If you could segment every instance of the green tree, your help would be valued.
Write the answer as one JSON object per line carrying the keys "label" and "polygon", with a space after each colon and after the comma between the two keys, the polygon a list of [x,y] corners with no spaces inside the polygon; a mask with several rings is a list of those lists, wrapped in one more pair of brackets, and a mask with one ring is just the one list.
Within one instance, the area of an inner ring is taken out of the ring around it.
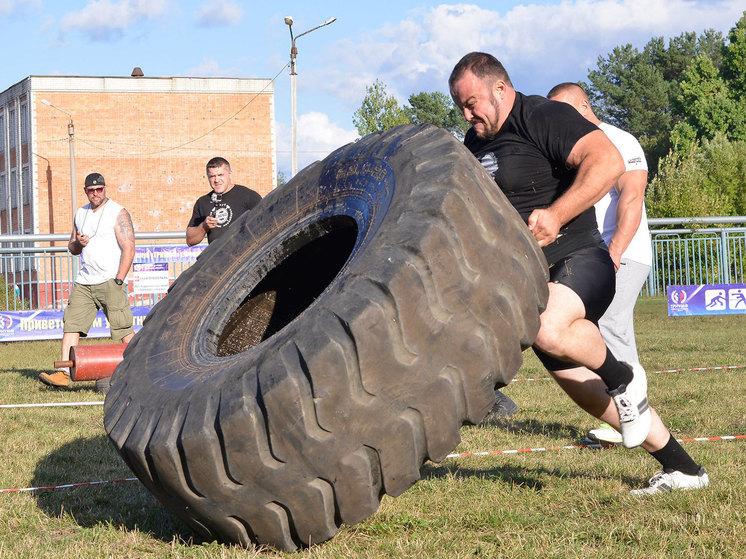
{"label": "green tree", "polygon": [[453,103],[451,97],[441,92],[422,92],[410,95],[408,101],[410,106],[408,110],[410,121],[416,124],[431,124],[447,130],[459,139],[463,138],[469,126],[460,111]]}
{"label": "green tree", "polygon": [[661,159],[658,173],[649,184],[646,199],[650,217],[685,217],[731,215],[743,215],[746,210],[746,141],[732,141],[719,132],[713,139],[703,141],[690,147],[688,151],[675,151]]}
{"label": "green tree", "polygon": [[[683,74],[680,86],[679,104],[686,109],[681,123],[677,124],[673,137],[678,138],[693,136],[698,139],[712,139],[719,133],[732,140],[746,140],[746,103],[741,97],[734,94],[710,58],[700,54],[690,64]],[[677,147],[687,149],[688,145],[684,144]],[[690,128],[682,133],[684,127]]]}
{"label": "green tree", "polygon": [[[714,67],[719,71],[723,56],[724,40],[721,33],[709,30],[699,37],[696,33],[684,33],[670,40],[667,47],[662,37],[652,38],[640,52],[629,44],[614,48],[609,55],[598,59],[597,68],[588,73],[589,84],[586,88],[599,117],[628,131],[638,138],[646,153],[651,171],[656,172],[658,160],[668,153],[672,139],[671,132],[678,123],[683,121],[688,107],[682,105],[680,82],[692,59],[702,56],[710,59]],[[675,139],[682,137],[682,133],[691,130],[679,129]]]}
{"label": "green tree", "polygon": [[589,72],[590,86],[585,86],[599,118],[632,133],[640,142],[646,154],[650,168],[655,171],[656,161],[668,152],[670,131],[672,126],[671,97],[670,85],[664,77],[663,72],[649,61],[649,54],[643,54],[629,44],[614,49],[607,58],[600,57],[596,69]]}
{"label": "green tree", "polygon": [[366,95],[363,100],[360,108],[353,113],[353,123],[361,137],[376,132],[387,130],[399,125],[409,123],[410,121],[406,110],[401,107],[393,95],[388,94],[386,85],[377,78],[374,83],[366,88]]}
{"label": "green tree", "polygon": [[728,46],[723,49],[723,75],[730,85],[731,89],[735,95],[740,96],[746,95],[746,11],[743,16],[731,30],[728,37],[729,41]]}

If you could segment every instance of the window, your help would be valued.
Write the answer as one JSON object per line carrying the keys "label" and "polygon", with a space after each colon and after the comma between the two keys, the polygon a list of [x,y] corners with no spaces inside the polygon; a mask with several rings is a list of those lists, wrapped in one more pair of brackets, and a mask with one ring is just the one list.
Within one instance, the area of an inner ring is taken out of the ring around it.
{"label": "window", "polygon": [[12,149],[16,147],[16,115],[15,110],[9,110],[9,148]]}
{"label": "window", "polygon": [[10,188],[11,208],[18,208],[18,193],[17,174],[15,170],[12,170],[10,176]]}
{"label": "window", "polygon": [[7,198],[8,194],[7,185],[7,174],[3,172],[0,176],[0,211],[3,211],[7,209]]}
{"label": "window", "polygon": [[30,171],[28,166],[25,166],[22,171],[22,182],[21,186],[22,190],[22,203],[25,205],[30,204],[31,196],[31,190]]}
{"label": "window", "polygon": [[4,115],[0,114],[0,154],[4,153],[5,151],[5,127],[4,129],[5,120]]}
{"label": "window", "polygon": [[21,145],[27,144],[29,140],[28,119],[28,105],[29,104],[25,103],[20,106],[21,111],[20,115],[21,123],[20,121],[21,135]]}

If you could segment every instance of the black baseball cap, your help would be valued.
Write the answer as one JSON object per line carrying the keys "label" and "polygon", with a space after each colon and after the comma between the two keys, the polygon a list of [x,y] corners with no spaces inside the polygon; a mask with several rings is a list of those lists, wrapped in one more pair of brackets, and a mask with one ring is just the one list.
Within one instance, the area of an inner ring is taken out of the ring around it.
{"label": "black baseball cap", "polygon": [[100,185],[105,186],[105,181],[103,176],[99,173],[91,173],[86,177],[85,182],[85,187]]}

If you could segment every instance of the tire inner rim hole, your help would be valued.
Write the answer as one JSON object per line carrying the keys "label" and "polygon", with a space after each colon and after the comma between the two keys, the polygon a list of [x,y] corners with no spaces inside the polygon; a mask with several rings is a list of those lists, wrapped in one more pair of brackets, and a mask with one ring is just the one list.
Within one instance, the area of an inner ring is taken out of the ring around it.
{"label": "tire inner rim hole", "polygon": [[282,243],[275,257],[281,260],[266,275],[232,313],[219,336],[215,356],[228,356],[243,352],[265,340],[281,330],[298,316],[315,301],[334,279],[347,261],[355,246],[358,230],[356,221],[348,216],[340,215],[318,221]]}

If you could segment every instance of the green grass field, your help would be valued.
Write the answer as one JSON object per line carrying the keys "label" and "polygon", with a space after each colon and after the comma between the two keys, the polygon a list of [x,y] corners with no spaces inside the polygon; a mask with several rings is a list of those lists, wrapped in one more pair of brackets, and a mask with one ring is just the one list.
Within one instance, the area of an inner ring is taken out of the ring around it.
{"label": "green grass field", "polygon": [[[746,440],[685,442],[683,446],[709,470],[711,488],[642,498],[629,495],[629,489],[643,487],[658,468],[657,462],[641,449],[570,449],[449,459],[422,467],[422,480],[398,498],[385,497],[378,512],[357,526],[344,526],[330,542],[291,555],[265,550],[247,550],[215,543],[192,543],[189,531],[157,502],[137,480],[61,489],[0,493],[0,557],[148,557],[221,558],[291,556],[321,558],[354,557],[622,557],[626,559],[657,557],[743,557],[746,544]],[[0,489],[53,486],[133,477],[109,443],[102,425],[102,406],[0,409]],[[648,371],[746,364],[746,316],[668,317],[663,300],[640,300],[636,320],[641,359]],[[746,369],[649,374],[649,398],[677,439],[746,434]],[[513,382],[505,391],[522,409],[513,418],[463,428],[457,453],[578,445],[596,421],[576,407],[551,380]],[[91,381],[60,392],[43,386],[35,378],[58,358],[59,342],[0,343],[0,404],[101,401]],[[543,378],[547,376],[531,352],[527,352],[518,379]]]}

